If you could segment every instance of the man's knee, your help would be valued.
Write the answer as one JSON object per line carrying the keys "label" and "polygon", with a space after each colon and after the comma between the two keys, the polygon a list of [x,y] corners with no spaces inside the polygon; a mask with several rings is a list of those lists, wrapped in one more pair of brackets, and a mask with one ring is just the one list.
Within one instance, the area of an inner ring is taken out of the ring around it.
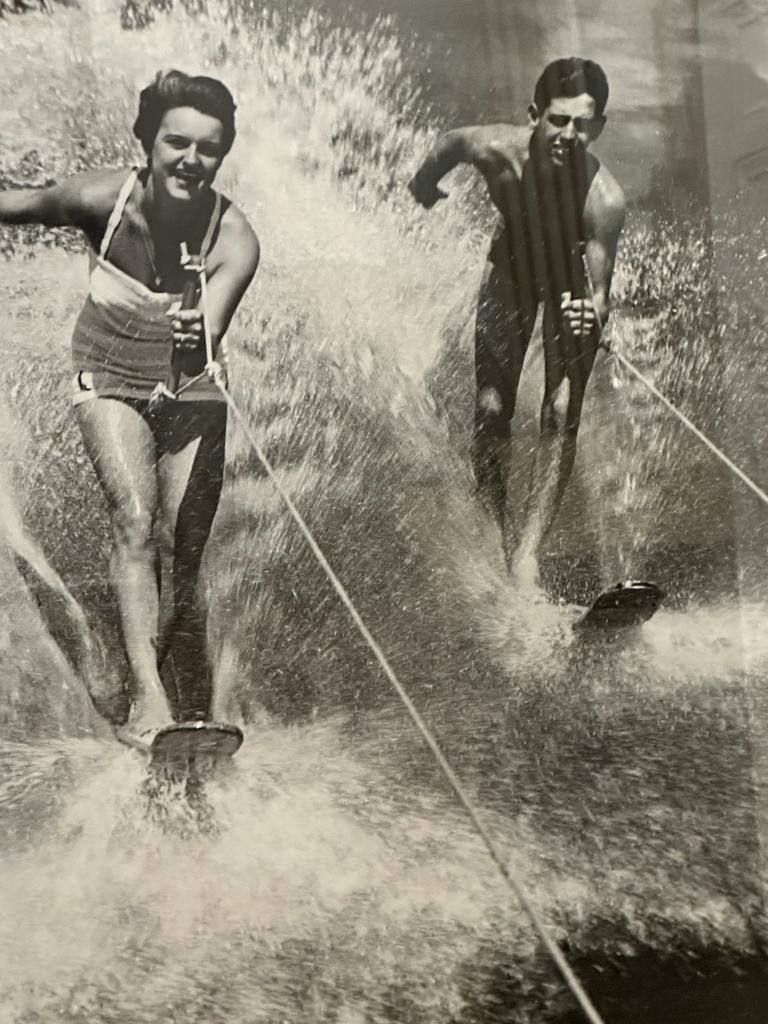
{"label": "man's knee", "polygon": [[582,395],[575,391],[570,380],[566,377],[560,383],[554,391],[545,396],[542,408],[542,428],[559,433],[576,433],[579,428],[582,404]]}
{"label": "man's knee", "polygon": [[503,416],[505,404],[502,399],[501,393],[496,387],[490,386],[480,387],[477,394],[477,407],[479,415],[484,418],[499,417]]}
{"label": "man's knee", "polygon": [[476,397],[476,430],[494,437],[503,438],[509,436],[510,426],[513,413],[509,401],[505,402],[501,393],[498,388],[491,386],[485,386],[478,389]]}

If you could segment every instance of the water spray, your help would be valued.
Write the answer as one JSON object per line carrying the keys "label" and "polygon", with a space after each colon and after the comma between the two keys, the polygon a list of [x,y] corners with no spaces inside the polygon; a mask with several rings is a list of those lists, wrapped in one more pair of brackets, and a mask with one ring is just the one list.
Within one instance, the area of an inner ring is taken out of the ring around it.
{"label": "water spray", "polygon": [[621,353],[615,351],[602,341],[604,325],[600,320],[595,303],[596,294],[591,274],[586,259],[586,255],[583,246],[581,252],[585,276],[597,319],[601,347],[611,356],[623,366],[659,401],[747,487],[768,507],[768,494],[761,488],[719,447],[702,431],[656,387],[654,383],[639,370],[630,359]]}
{"label": "water spray", "polygon": [[206,277],[204,267],[199,268],[201,297],[200,306],[203,321],[207,363],[203,372],[216,384],[261,465],[337,595],[392,686],[416,729],[421,736],[481,840],[507,888],[513,893],[568,988],[590,1024],[605,1024],[532,901],[523,882],[507,863],[430,729],[397,676],[381,648],[367,626],[349,594],[327,559],[314,535],[284,487],[245,417],[227,389],[226,375],[215,359],[207,314]]}

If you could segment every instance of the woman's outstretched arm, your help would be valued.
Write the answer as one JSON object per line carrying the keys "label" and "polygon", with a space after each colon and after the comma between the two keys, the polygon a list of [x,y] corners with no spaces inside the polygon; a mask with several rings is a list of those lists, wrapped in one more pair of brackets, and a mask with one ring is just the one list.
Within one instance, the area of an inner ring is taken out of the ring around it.
{"label": "woman's outstretched arm", "polygon": [[76,227],[86,229],[99,213],[108,214],[114,201],[116,184],[125,172],[97,171],[75,175],[58,184],[43,188],[15,189],[0,192],[0,223],[11,224],[25,224],[34,223],[49,227]]}

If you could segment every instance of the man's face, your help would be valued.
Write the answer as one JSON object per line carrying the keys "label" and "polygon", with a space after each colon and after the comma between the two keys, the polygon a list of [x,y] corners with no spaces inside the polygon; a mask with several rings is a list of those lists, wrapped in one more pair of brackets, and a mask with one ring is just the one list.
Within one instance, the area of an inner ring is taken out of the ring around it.
{"label": "man's face", "polygon": [[554,97],[540,116],[534,104],[529,109],[530,121],[534,129],[534,142],[540,155],[546,157],[557,167],[563,167],[567,160],[586,150],[601,132],[605,121],[604,117],[595,115],[595,102],[593,97],[586,92],[574,97]]}

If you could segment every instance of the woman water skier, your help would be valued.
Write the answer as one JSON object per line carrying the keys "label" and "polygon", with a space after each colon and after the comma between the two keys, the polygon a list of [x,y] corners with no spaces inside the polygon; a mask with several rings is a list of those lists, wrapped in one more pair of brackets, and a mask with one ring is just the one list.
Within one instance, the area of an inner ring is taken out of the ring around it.
{"label": "woman water skier", "polygon": [[[173,718],[158,667],[169,651],[193,671],[181,672],[174,712],[178,719],[206,713],[210,694],[205,647],[205,625],[198,594],[199,569],[222,487],[227,411],[226,401],[207,371],[203,316],[205,312],[216,362],[227,371],[223,335],[259,264],[259,241],[241,212],[211,187],[235,136],[235,105],[229,90],[218,80],[171,71],[161,74],[141,93],[134,131],[148,159],[143,169],[85,172],[47,189],[0,192],[0,222],[79,227],[93,248],[89,293],[74,329],[75,409],[82,436],[109,506],[114,542],[109,575],[117,599],[131,679],[129,717],[117,734],[126,742],[148,747],[155,731]],[[205,308],[180,309],[180,299],[189,275],[180,254],[198,254],[206,276]],[[150,401],[158,383],[167,379],[172,355],[181,368],[177,397]]]}

